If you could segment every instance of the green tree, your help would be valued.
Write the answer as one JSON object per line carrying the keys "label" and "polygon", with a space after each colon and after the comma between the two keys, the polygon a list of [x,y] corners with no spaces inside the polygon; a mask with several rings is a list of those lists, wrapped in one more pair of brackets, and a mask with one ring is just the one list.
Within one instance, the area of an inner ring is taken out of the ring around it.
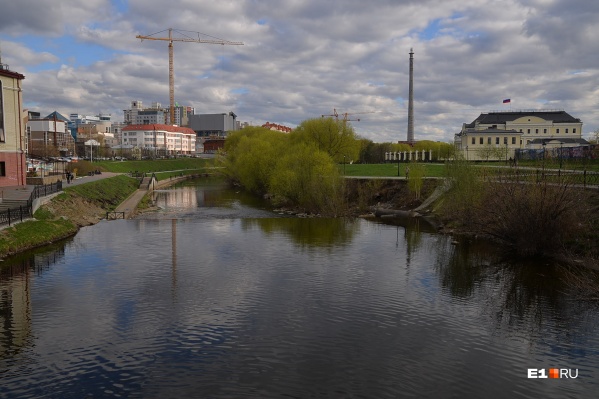
{"label": "green tree", "polygon": [[359,160],[363,163],[383,163],[385,160],[385,153],[394,151],[393,147],[399,145],[386,142],[388,143],[375,143],[370,140],[366,139],[360,139],[361,146]]}
{"label": "green tree", "polygon": [[308,144],[315,144],[316,148],[329,154],[334,161],[338,163],[358,160],[360,149],[360,142],[357,137],[351,124],[346,121],[338,120],[331,118],[315,118],[303,121],[291,134],[292,138],[294,142],[302,142]]}
{"label": "green tree", "polygon": [[439,143],[439,149],[438,158],[436,159],[443,160],[447,160],[454,159],[456,156],[456,148],[454,144],[450,143]]}
{"label": "green tree", "polygon": [[321,212],[329,214],[338,214],[342,209],[342,180],[339,175],[338,168],[327,153],[318,149],[313,145],[302,143],[296,143],[284,153],[277,163],[276,168],[271,177],[270,183],[271,193],[280,199],[287,200],[311,212]]}
{"label": "green tree", "polygon": [[494,146],[490,144],[487,144],[482,147],[476,149],[477,156],[481,159],[486,161],[490,161],[488,160],[495,155],[496,156],[497,151],[497,147]]}
{"label": "green tree", "polygon": [[264,193],[269,191],[269,183],[271,174],[276,167],[277,161],[284,151],[289,139],[287,134],[262,128],[247,128],[233,133],[227,137],[224,149],[226,155],[219,158],[225,168],[225,174],[232,180],[237,182],[249,191],[257,193]]}

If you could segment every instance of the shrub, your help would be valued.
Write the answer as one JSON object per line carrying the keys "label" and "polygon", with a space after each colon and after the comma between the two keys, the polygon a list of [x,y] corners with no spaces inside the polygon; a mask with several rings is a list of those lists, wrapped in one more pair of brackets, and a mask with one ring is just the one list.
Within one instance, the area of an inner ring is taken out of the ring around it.
{"label": "shrub", "polygon": [[550,183],[543,181],[538,183],[526,183],[496,182],[487,184],[483,199],[476,209],[475,222],[480,232],[490,235],[511,246],[517,254],[523,256],[550,255],[562,250],[566,240],[577,234],[582,222],[586,217],[586,203],[584,190],[572,189],[568,184]]}
{"label": "shrub", "polygon": [[467,229],[471,228],[471,222],[473,219],[475,209],[478,207],[483,195],[483,182],[480,174],[473,165],[466,161],[460,159],[447,163],[446,172],[446,177],[451,183],[452,187],[447,194],[440,207],[440,211],[444,219],[458,224],[458,227],[462,227]]}
{"label": "shrub", "polygon": [[409,168],[409,173],[407,174],[408,180],[408,187],[410,191],[415,194],[416,199],[420,199],[424,176],[425,176],[425,166],[420,163],[412,163],[408,166]]}
{"label": "shrub", "polygon": [[563,250],[569,240],[579,235],[580,231],[590,219],[589,204],[586,192],[570,185],[562,178],[555,176],[545,176],[538,180],[538,176],[505,175],[488,173],[483,169],[458,160],[448,165],[448,176],[453,184],[441,208],[445,219],[454,222],[454,226],[472,233],[490,236],[511,247],[517,256],[553,255]]}

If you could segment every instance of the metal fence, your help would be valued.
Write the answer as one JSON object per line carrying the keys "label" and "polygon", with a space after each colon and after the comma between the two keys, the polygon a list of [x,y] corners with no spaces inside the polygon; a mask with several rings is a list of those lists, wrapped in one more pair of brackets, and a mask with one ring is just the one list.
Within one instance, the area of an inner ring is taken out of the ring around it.
{"label": "metal fence", "polygon": [[29,204],[25,206],[20,206],[17,208],[8,209],[0,212],[0,226],[10,225],[16,222],[23,221],[23,220],[32,216],[32,208]]}
{"label": "metal fence", "polygon": [[483,168],[483,178],[489,181],[532,182],[543,182],[559,184],[565,184],[573,186],[579,186],[585,188],[599,188],[599,173],[595,172],[590,172],[586,170],[576,171],[578,170],[569,170],[542,168],[521,168],[515,167],[513,168]]}
{"label": "metal fence", "polygon": [[58,192],[62,191],[62,181],[58,181],[58,182],[50,184],[38,185],[34,188],[30,197],[30,201],[45,196]]}
{"label": "metal fence", "polygon": [[62,191],[62,180],[55,183],[35,186],[26,204],[16,207],[0,211],[0,226],[11,225],[16,222],[21,222],[25,219],[33,217],[33,201],[38,198]]}

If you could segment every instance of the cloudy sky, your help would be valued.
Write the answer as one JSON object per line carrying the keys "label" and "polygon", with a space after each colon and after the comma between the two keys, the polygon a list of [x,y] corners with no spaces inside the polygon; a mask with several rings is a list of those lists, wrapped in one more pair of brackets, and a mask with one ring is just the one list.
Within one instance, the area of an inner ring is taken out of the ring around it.
{"label": "cloudy sky", "polygon": [[136,35],[168,36],[169,27],[182,32],[188,37],[215,38],[244,42],[243,46],[174,42],[175,98],[179,104],[194,106],[197,113],[236,112],[239,120],[258,125],[268,121],[294,127],[303,120],[327,114],[346,113],[359,134],[376,142],[406,140],[410,49],[414,49],[415,138],[449,142],[464,122],[471,122],[482,112],[494,110],[563,109],[584,122],[584,137],[599,128],[599,2],[586,0],[209,0],[51,0],[3,1],[0,17],[0,44],[2,63],[25,75],[24,88],[25,107],[46,114],[52,112],[89,114],[110,113],[118,121],[133,100],[140,100],[147,106],[156,101],[168,106],[168,42],[136,39]]}

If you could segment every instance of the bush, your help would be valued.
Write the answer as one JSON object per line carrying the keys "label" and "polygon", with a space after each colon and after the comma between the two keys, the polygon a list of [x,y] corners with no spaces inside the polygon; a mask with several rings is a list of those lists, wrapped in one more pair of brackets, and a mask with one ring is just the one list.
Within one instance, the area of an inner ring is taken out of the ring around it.
{"label": "bush", "polygon": [[572,188],[566,184],[554,184],[544,181],[537,183],[522,183],[500,182],[487,184],[483,200],[477,208],[475,222],[480,232],[490,235],[511,246],[519,256],[551,255],[563,250],[565,242],[571,237],[577,235],[583,221],[587,219],[585,193],[581,190]]}
{"label": "bush", "polygon": [[406,167],[410,169],[408,174],[407,172],[408,184],[409,191],[415,194],[416,199],[420,199],[424,176],[425,176],[425,166],[420,163],[411,163]]}
{"label": "bush", "polygon": [[451,223],[456,223],[459,228],[472,229],[471,223],[474,217],[474,211],[478,208],[483,196],[483,182],[480,174],[470,162],[463,160],[456,160],[447,164],[446,171],[446,177],[451,183],[452,187],[447,194],[441,205],[440,210],[442,217]]}
{"label": "bush", "polygon": [[448,176],[454,185],[444,200],[441,210],[444,218],[460,230],[490,236],[511,247],[517,256],[553,255],[562,252],[572,238],[580,235],[580,231],[588,227],[591,220],[587,193],[583,190],[570,186],[565,180],[555,176],[545,176],[537,181],[535,176],[520,178],[516,175],[487,174],[485,170],[458,160],[448,165]]}

